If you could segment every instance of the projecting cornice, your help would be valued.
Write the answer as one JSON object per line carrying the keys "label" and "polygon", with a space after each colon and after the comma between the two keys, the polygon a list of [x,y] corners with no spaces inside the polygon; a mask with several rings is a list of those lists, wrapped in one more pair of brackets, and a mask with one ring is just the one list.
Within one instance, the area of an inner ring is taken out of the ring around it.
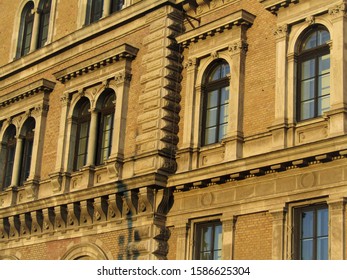
{"label": "projecting cornice", "polygon": [[50,92],[54,90],[55,84],[54,82],[44,79],[39,80],[19,89],[16,90],[5,95],[0,97],[0,107],[4,107],[16,102],[24,99],[28,97],[36,94],[40,92]]}
{"label": "projecting cornice", "polygon": [[100,54],[92,58],[74,65],[63,70],[55,73],[54,74],[57,80],[63,83],[67,82],[67,81],[77,77],[96,70],[114,63],[120,60],[125,59],[131,60],[135,59],[136,55],[137,55],[138,49],[128,44],[124,44],[117,47],[116,48]]}
{"label": "projecting cornice", "polygon": [[278,14],[277,13],[280,8],[282,8],[286,7],[293,3],[294,4],[299,3],[300,0],[259,0],[259,2],[263,4],[267,10],[274,14]]}
{"label": "projecting cornice", "polygon": [[207,38],[207,37],[215,35],[217,33],[221,33],[225,30],[231,29],[236,26],[244,25],[248,27],[252,25],[254,21],[255,17],[254,15],[244,10],[240,10],[232,14],[222,18],[189,31],[184,34],[177,37],[176,39],[178,43],[182,44],[183,47],[188,47],[190,44]]}

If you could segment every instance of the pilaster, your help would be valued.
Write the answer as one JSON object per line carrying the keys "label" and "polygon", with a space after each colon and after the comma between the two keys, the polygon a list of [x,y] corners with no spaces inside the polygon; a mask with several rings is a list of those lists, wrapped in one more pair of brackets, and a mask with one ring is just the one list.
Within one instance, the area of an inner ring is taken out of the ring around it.
{"label": "pilaster", "polygon": [[346,202],[344,198],[339,199],[331,199],[329,202],[328,200],[330,224],[329,229],[329,236],[330,260],[343,260],[345,257],[345,243],[346,245],[345,236],[345,204]]}

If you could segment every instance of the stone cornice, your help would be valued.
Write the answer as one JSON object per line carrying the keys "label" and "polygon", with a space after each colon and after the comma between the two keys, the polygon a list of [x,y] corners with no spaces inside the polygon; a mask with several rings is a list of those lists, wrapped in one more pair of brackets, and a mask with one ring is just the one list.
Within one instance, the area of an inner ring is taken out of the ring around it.
{"label": "stone cornice", "polygon": [[4,107],[10,105],[8,104],[14,103],[36,94],[40,92],[48,91],[49,92],[53,91],[55,84],[54,82],[45,79],[41,79],[39,80],[34,82],[26,86],[11,92],[5,95],[0,97],[0,107]]}
{"label": "stone cornice", "polygon": [[274,14],[278,14],[277,13],[280,8],[282,8],[286,7],[293,3],[294,4],[299,3],[300,0],[259,0],[259,2],[263,4],[267,10]]}
{"label": "stone cornice", "polygon": [[180,36],[176,38],[177,42],[182,44],[184,48],[185,47],[189,47],[190,43],[205,39],[206,37],[213,36],[214,34],[223,32],[226,29],[230,29],[236,26],[244,25],[247,26],[251,26],[255,18],[254,15],[244,10],[240,10],[230,15],[226,16],[207,24],[201,26],[195,29],[191,30]]}
{"label": "stone cornice", "polygon": [[63,83],[67,82],[67,81],[82,75],[96,70],[103,67],[107,66],[122,59],[127,59],[132,60],[137,56],[138,49],[132,46],[127,44],[122,45],[117,47],[116,48],[100,54],[92,58],[74,65],[65,69],[54,74],[57,80]]}

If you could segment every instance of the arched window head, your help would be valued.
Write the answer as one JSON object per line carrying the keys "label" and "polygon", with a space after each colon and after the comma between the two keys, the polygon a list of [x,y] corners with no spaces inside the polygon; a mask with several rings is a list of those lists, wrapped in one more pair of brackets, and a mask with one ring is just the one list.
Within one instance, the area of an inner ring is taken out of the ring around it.
{"label": "arched window head", "polygon": [[98,138],[97,156],[96,159],[97,160],[96,165],[100,165],[104,163],[108,159],[110,155],[112,146],[113,124],[115,109],[115,103],[114,105],[115,97],[115,93],[112,89],[108,89],[103,92],[100,98],[101,110],[100,108],[99,115]]}
{"label": "arched window head", "polygon": [[124,0],[112,0],[111,5],[111,13],[113,13],[121,10],[124,4]]}
{"label": "arched window head", "polygon": [[25,55],[30,52],[30,48],[32,37],[34,21],[34,13],[33,15],[32,11],[34,8],[34,3],[31,1],[25,5],[21,15],[21,20],[19,34],[17,51],[17,55],[15,56],[20,57]]}
{"label": "arched window head", "polygon": [[203,99],[202,122],[202,133],[201,137],[203,146],[219,142],[227,135],[229,97],[229,80],[230,68],[228,63],[224,60],[218,60],[213,62],[207,70],[204,76],[203,87]]}
{"label": "arched window head", "polygon": [[73,168],[75,171],[78,170],[86,164],[87,154],[88,149],[89,131],[91,117],[90,110],[90,101],[86,98],[82,98],[77,104],[75,109],[76,123],[77,127],[76,134],[75,151],[74,160],[74,164]]}
{"label": "arched window head", "polygon": [[24,182],[28,179],[30,172],[31,163],[33,146],[34,137],[35,121],[33,117],[27,119],[23,126],[22,141],[23,141],[22,145],[21,166],[20,172],[19,185],[23,185]]}
{"label": "arched window head", "polygon": [[88,0],[87,9],[86,19],[85,24],[87,25],[97,21],[102,17],[103,13],[103,4],[104,6],[103,0]]}
{"label": "arched window head", "polygon": [[40,48],[44,46],[47,40],[48,36],[49,23],[50,19],[51,5],[51,0],[42,0],[39,5],[40,9],[40,20],[39,25],[38,42],[37,47]]}
{"label": "arched window head", "polygon": [[16,145],[16,129],[14,125],[10,125],[6,130],[4,134],[4,138],[3,140],[1,154],[1,158],[3,162],[3,171],[2,190],[4,190],[11,185],[14,164]]}
{"label": "arched window head", "polygon": [[322,114],[330,109],[330,49],[328,44],[330,40],[330,35],[327,29],[321,25],[315,25],[304,32],[299,42],[298,55],[298,91],[297,114],[298,121],[314,118],[322,115]]}

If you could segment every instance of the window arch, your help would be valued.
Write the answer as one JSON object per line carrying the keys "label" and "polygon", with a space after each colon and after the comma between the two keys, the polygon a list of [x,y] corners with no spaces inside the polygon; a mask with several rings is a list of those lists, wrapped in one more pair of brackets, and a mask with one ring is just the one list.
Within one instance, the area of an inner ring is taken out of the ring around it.
{"label": "window arch", "polygon": [[100,111],[99,112],[98,137],[97,147],[96,152],[97,152],[96,161],[96,165],[100,165],[104,163],[109,157],[111,152],[112,145],[113,123],[115,111],[115,107],[114,103],[115,99],[115,92],[111,89],[106,89],[102,94],[99,100]]}
{"label": "window arch", "polygon": [[30,48],[32,37],[34,21],[34,13],[33,15],[32,11],[34,8],[34,3],[31,1],[24,6],[21,16],[18,44],[16,57],[20,57],[25,55],[30,52]]}
{"label": "window arch", "polygon": [[201,137],[203,146],[219,142],[226,136],[228,121],[229,91],[229,83],[230,65],[224,60],[217,60],[211,64],[209,68],[207,69],[203,79],[203,98],[202,121],[202,133]]}
{"label": "window arch", "polygon": [[12,180],[12,176],[14,164],[15,155],[16,147],[16,129],[15,127],[12,123],[6,130],[4,134],[3,142],[2,144],[1,159],[3,163],[3,168],[2,173],[3,171],[2,182],[2,190],[4,190],[11,185]]}
{"label": "window arch", "polygon": [[35,121],[33,117],[29,117],[24,124],[23,128],[22,137],[22,141],[21,161],[22,159],[20,170],[19,185],[21,186],[28,178],[30,173],[32,154],[34,138]]}
{"label": "window arch", "polygon": [[330,108],[330,48],[328,44],[330,40],[330,32],[322,25],[315,25],[304,32],[301,37],[298,47],[298,76],[297,115],[297,119],[300,121],[313,118],[320,116]]}
{"label": "window arch", "polygon": [[83,97],[76,105],[75,112],[74,117],[75,115],[76,131],[75,151],[74,156],[74,164],[73,168],[75,171],[78,170],[86,164],[88,148],[89,132],[90,122],[91,118],[90,109],[90,103],[87,98]]}
{"label": "window arch", "polygon": [[38,38],[37,47],[40,48],[44,46],[47,41],[48,37],[49,23],[50,19],[51,7],[51,0],[42,0],[39,6],[40,10],[39,25]]}

